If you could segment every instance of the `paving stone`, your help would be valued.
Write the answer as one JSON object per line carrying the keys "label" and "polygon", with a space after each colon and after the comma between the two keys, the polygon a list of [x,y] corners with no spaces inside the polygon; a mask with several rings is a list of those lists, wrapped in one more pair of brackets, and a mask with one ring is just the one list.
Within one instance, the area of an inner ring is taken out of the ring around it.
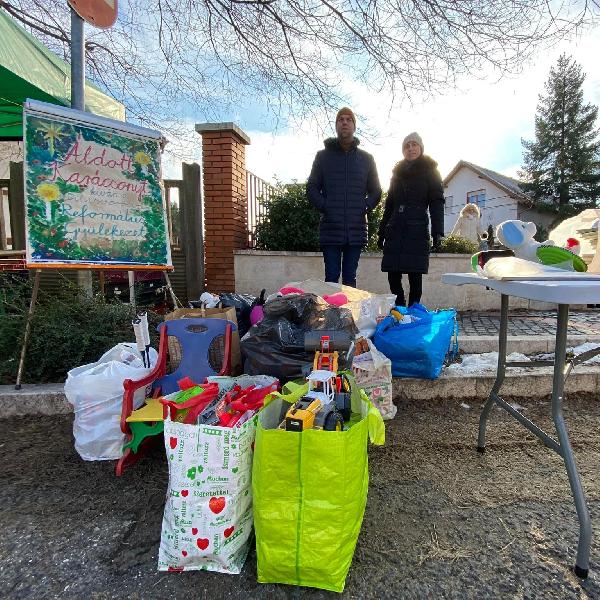
{"label": "paving stone", "polygon": [[[510,336],[556,336],[556,313],[545,311],[520,311],[515,313],[509,313],[508,332]],[[500,326],[499,313],[491,313],[463,312],[458,315],[461,336],[492,336],[498,334]],[[568,330],[570,335],[600,335],[600,311],[596,309],[587,311],[571,311],[569,318],[569,326]]]}

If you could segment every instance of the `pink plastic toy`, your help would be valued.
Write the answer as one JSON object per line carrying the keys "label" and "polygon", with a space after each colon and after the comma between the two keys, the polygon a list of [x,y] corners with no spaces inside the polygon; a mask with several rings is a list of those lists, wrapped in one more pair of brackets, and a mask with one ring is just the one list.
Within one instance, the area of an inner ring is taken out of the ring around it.
{"label": "pink plastic toy", "polygon": [[346,295],[341,292],[337,293],[323,296],[324,300],[330,304],[336,306],[342,306],[348,303],[348,299]]}
{"label": "pink plastic toy", "polygon": [[267,290],[263,289],[260,294],[259,298],[257,299],[256,303],[252,308],[249,316],[250,322],[252,326],[262,321],[264,317],[264,313],[263,306],[265,302],[265,294]]}
{"label": "pink plastic toy", "polygon": [[302,294],[305,292],[304,291],[298,288],[292,287],[284,287],[279,290],[279,291],[282,295],[295,294]]}

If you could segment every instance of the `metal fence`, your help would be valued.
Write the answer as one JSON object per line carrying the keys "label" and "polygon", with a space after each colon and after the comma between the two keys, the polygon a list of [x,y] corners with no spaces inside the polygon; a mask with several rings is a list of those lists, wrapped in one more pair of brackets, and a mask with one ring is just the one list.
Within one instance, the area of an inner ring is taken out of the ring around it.
{"label": "metal fence", "polygon": [[247,170],[246,175],[247,205],[248,225],[248,248],[254,248],[256,244],[256,227],[260,220],[266,214],[266,205],[273,195],[276,188]]}

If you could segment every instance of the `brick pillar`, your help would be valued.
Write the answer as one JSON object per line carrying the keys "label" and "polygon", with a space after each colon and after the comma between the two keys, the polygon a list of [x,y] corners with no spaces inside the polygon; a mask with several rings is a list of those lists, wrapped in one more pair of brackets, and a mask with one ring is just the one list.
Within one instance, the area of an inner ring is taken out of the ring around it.
{"label": "brick pillar", "polygon": [[250,139],[235,123],[204,123],[195,125],[196,130],[202,137],[202,159],[204,192],[205,268],[206,290],[213,293],[235,291],[234,251],[247,247],[247,210],[246,187],[245,146],[250,144]]}

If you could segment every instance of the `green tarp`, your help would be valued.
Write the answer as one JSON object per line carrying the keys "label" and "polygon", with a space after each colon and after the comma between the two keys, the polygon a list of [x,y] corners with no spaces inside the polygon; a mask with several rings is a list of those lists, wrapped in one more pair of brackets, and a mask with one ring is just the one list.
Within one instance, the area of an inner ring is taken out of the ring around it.
{"label": "green tarp", "polygon": [[[35,38],[16,23],[4,10],[0,8],[0,140],[23,139],[22,120],[22,106],[24,101],[29,98],[70,107],[70,65],[59,58]],[[119,120],[125,120],[125,111],[124,106],[107,95],[90,83],[86,83],[85,95],[86,99],[85,107],[88,112]]]}

